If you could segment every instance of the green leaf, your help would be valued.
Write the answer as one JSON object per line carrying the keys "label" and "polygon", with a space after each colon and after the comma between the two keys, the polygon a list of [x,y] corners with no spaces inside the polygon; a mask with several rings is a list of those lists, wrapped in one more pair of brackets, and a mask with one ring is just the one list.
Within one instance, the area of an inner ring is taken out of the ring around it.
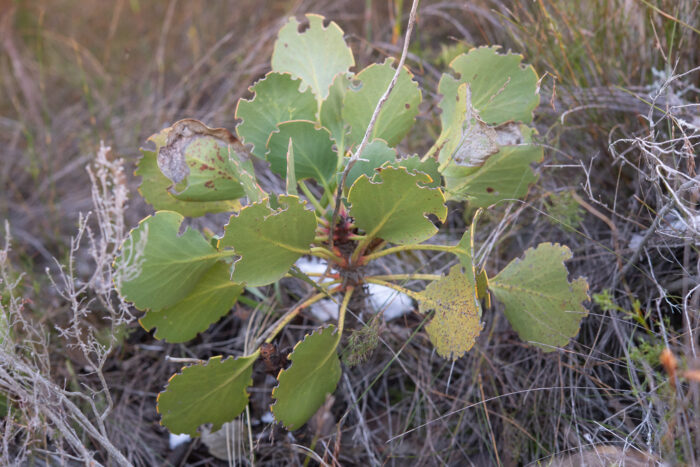
{"label": "green leaf", "polygon": [[301,78],[313,91],[319,101],[325,100],[329,93],[329,89],[334,78],[337,74],[346,72],[355,64],[352,52],[345,42],[342,29],[334,22],[330,22],[327,27],[323,26],[324,17],[313,14],[306,14],[310,26],[303,32],[299,33],[299,23],[293,16],[282,28],[275,43],[271,63],[273,70],[279,72],[289,72],[292,76]]}
{"label": "green leaf", "polygon": [[482,311],[480,303],[477,297],[473,273],[470,267],[466,274],[461,272],[461,265],[454,265],[448,275],[429,284],[419,300],[419,309],[422,314],[435,309],[433,318],[426,328],[430,339],[440,356],[455,360],[471,349],[483,327],[480,321]]}
{"label": "green leaf", "polygon": [[158,412],[162,415],[161,423],[173,433],[186,433],[192,436],[198,436],[197,428],[204,423],[212,423],[212,432],[218,430],[223,424],[236,418],[245,408],[248,402],[248,395],[246,388],[252,384],[252,377],[253,364],[257,358],[256,354],[251,356],[221,360],[221,356],[210,358],[207,364],[184,367],[180,373],[173,376],[170,380],[166,390],[158,395]]}
{"label": "green leaf", "polygon": [[328,97],[322,102],[319,117],[321,125],[329,130],[341,154],[345,151],[345,139],[348,132],[348,128],[342,116],[343,103],[347,90],[350,85],[350,79],[347,73],[340,73],[334,78]]}
{"label": "green leaf", "polygon": [[504,146],[496,153],[489,157],[484,165],[475,171],[470,171],[466,168],[451,168],[443,173],[445,181],[446,192],[450,199],[467,200],[474,206],[481,207],[486,207],[503,200],[516,199],[526,196],[529,187],[538,179],[529,165],[543,160],[543,148],[532,145]]}
{"label": "green leaf", "polygon": [[[396,151],[388,146],[383,140],[376,139],[366,145],[360,157],[366,160],[358,160],[348,173],[345,187],[351,187],[356,180],[362,175],[366,175],[370,179],[376,174],[375,170],[385,164],[396,160]],[[342,176],[339,173],[339,178]]]}
{"label": "green leaf", "polygon": [[463,235],[459,243],[454,248],[452,252],[457,256],[462,266],[471,279],[469,281],[473,283],[476,276],[474,261],[474,240],[476,233],[476,224],[482,212],[482,209],[478,209],[474,214],[470,225]]}
{"label": "green leaf", "polygon": [[533,344],[548,352],[567,344],[570,338],[575,336],[578,332],[581,320],[587,315],[587,311],[581,303],[588,300],[588,284],[584,278],[579,278],[570,283],[567,279],[567,271],[563,262],[572,257],[568,247],[556,244],[542,243],[535,249],[530,248],[526,251],[523,259],[516,259],[509,264],[496,276],[489,281],[489,288],[498,300],[505,304],[505,315],[522,340]]}
{"label": "green leaf", "polygon": [[391,242],[401,244],[412,244],[419,243],[433,236],[438,230],[425,215],[433,214],[443,223],[447,214],[444,195],[440,189],[420,186],[431,182],[430,177],[424,173],[409,174],[405,168],[383,168],[380,173],[378,182],[370,181],[365,174],[357,179],[351,188],[347,199],[351,204],[350,214],[355,220],[356,225],[367,233],[368,237],[378,237]]}
{"label": "green leaf", "polygon": [[201,277],[194,287],[186,297],[174,305],[158,311],[149,311],[139,320],[144,329],[149,330],[156,327],[155,337],[173,343],[185,342],[193,338],[200,332],[204,331],[212,324],[228,313],[243,290],[243,286],[230,281],[230,265],[224,261],[219,261]]}
{"label": "green leaf", "polygon": [[308,421],[325,401],[328,393],[334,393],[341,375],[341,365],[336,351],[341,335],[336,330],[335,326],[329,326],[306,336],[304,340],[298,343],[288,358],[292,362],[289,368],[281,371],[278,377],[278,386],[273,389],[272,396],[276,401],[270,408],[276,420],[282,423],[289,430],[298,429]]}
{"label": "green leaf", "polygon": [[175,304],[188,295],[202,275],[209,270],[221,255],[203,237],[199,232],[188,229],[181,235],[177,235],[184,217],[178,213],[167,211],[161,211],[141,221],[138,227],[132,231],[122,246],[120,255],[115,262],[117,276],[116,285],[121,295],[140,309],[159,310]]}
{"label": "green leaf", "polygon": [[[356,78],[360,83],[359,88],[351,88],[347,93],[344,100],[343,115],[344,120],[350,124],[351,130],[347,140],[349,145],[359,145],[365,133],[376,106],[381,97],[387,89],[396,70],[392,67],[393,59],[388,59],[382,64],[372,64],[357,74]],[[394,147],[399,143],[410,130],[415,122],[415,118],[418,113],[421,100],[421,92],[416,82],[412,80],[412,75],[405,66],[400,74],[397,82],[388,99],[380,111],[369,140],[378,138],[386,141],[389,146]]]}
{"label": "green leaf", "polygon": [[473,49],[467,54],[463,54],[454,59],[450,66],[460,78],[456,79],[448,74],[443,74],[438,87],[438,92],[443,96],[440,106],[442,110],[441,119],[443,128],[448,127],[454,116],[458,86],[468,82],[471,92],[471,101],[481,120],[490,125],[496,125],[511,121],[531,123],[533,111],[539,103],[539,98],[537,82],[538,78],[532,66],[521,65],[522,56],[518,54],[498,54],[498,47],[481,47]]}
{"label": "green leaf", "polygon": [[298,195],[296,173],[296,167],[294,155],[294,151],[293,142],[291,137],[288,142],[288,148],[286,158],[286,193],[289,195]]}
{"label": "green leaf", "polygon": [[416,156],[411,156],[403,159],[392,161],[384,166],[397,167],[405,167],[409,173],[416,173],[421,172],[427,174],[431,179],[431,181],[424,185],[432,188],[436,188],[442,186],[442,177],[438,169],[438,165],[437,161],[431,158],[421,161],[420,157]]}
{"label": "green leaf", "polygon": [[148,140],[156,143],[156,150],[141,149],[142,156],[137,165],[136,175],[142,177],[142,181],[139,187],[139,191],[142,196],[156,211],[165,210],[174,211],[189,217],[198,217],[208,213],[212,213],[236,211],[240,209],[240,204],[238,200],[207,201],[199,202],[177,200],[169,190],[174,183],[160,172],[157,161],[158,149],[166,144],[167,135],[171,128],[166,128],[159,133],[152,135]]}
{"label": "green leaf", "polygon": [[491,308],[491,300],[489,290],[489,280],[485,270],[481,269],[479,273],[476,276],[476,281],[477,295],[480,300],[484,300],[486,308]]}
{"label": "green leaf", "polygon": [[244,283],[250,286],[260,286],[272,283],[283,277],[298,258],[308,253],[310,245],[314,238],[316,226],[315,214],[305,208],[306,203],[294,196],[280,196],[278,200],[279,208],[272,209],[268,197],[261,202],[244,207],[237,216],[232,216],[225,228],[225,233],[219,242],[219,248],[233,248],[235,253],[241,257],[235,264],[231,280],[237,283]]}
{"label": "green leaf", "polygon": [[337,156],[334,150],[330,135],[325,128],[315,128],[314,122],[308,121],[292,121],[279,124],[277,131],[272,133],[267,144],[269,149],[268,158],[272,171],[282,176],[286,176],[288,143],[290,138],[292,139],[295,163],[295,171],[297,180],[312,178],[324,184],[335,174],[337,163]]}
{"label": "green leaf", "polygon": [[266,145],[270,135],[277,127],[278,123],[294,120],[315,120],[317,109],[317,102],[311,90],[299,91],[302,81],[292,78],[289,74],[268,73],[265,77],[254,84],[249,90],[255,94],[252,100],[240,99],[237,105],[235,116],[243,121],[237,127],[238,134],[246,144],[253,144],[252,154],[264,160],[267,151]]}

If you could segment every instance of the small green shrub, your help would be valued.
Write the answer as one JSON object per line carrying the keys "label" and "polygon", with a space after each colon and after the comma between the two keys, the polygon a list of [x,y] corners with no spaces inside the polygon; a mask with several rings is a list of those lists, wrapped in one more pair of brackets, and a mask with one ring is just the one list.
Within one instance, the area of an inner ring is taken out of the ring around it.
{"label": "small green shrub", "polygon": [[[342,371],[338,351],[345,329],[345,317],[351,297],[366,284],[380,284],[405,293],[417,301],[421,314],[433,313],[426,330],[439,355],[455,360],[471,349],[482,328],[482,298],[489,303],[491,292],[504,306],[506,316],[522,339],[548,352],[568,343],[586,314],[587,282],[581,278],[569,283],[564,262],[572,256],[567,247],[544,242],[489,279],[482,270],[477,276],[473,260],[473,238],[479,211],[459,242],[449,246],[424,243],[439,231],[428,215],[444,223],[449,199],[467,201],[477,209],[524,196],[537,178],[530,165],[543,159],[542,148],[532,143],[532,112],[539,102],[536,73],[515,54],[500,54],[496,48],[479,48],[457,56],[439,82],[442,131],[425,156],[400,157],[395,148],[412,129],[423,95],[408,69],[402,70],[355,165],[345,168],[362,143],[374,110],[396,72],[391,59],[352,73],[354,58],[340,28],[333,21],[325,28],[321,16],[308,15],[309,27],[302,33],[293,17],[280,31],[272,57],[272,71],[250,88],[254,97],[239,102],[235,116],[241,120],[235,135],[224,129],[212,129],[195,120],[183,120],[149,138],[156,148],[144,150],[137,172],[143,179],[140,192],[156,211],[131,232],[115,265],[120,277],[117,286],[122,296],[146,313],[140,323],[168,342],[186,342],[228,313],[245,288],[270,285],[289,275],[310,283],[314,280],[294,267],[302,256],[316,256],[332,265],[317,293],[284,314],[262,336],[267,345],[305,308],[329,296],[340,304],[337,324],[323,327],[305,336],[288,355],[292,365],[280,371],[271,409],[276,419],[289,429],[302,427],[336,388]],[[260,347],[247,355],[226,358],[214,357],[204,364],[190,365],[172,377],[157,401],[163,424],[172,431],[196,435],[199,425],[211,422],[214,430],[238,416],[248,404],[247,387],[252,384],[253,363],[261,356]],[[366,265],[381,258],[410,250],[430,250],[452,253],[459,262],[447,275],[401,273],[368,276]],[[233,211],[222,237],[208,237],[190,228],[179,234],[184,218]],[[286,179],[286,193],[267,193],[258,185],[250,155],[268,161],[273,172]],[[375,323],[349,340],[348,363],[356,363],[367,357],[378,331]],[[411,278],[430,282],[423,291],[411,291],[395,283]],[[322,196],[314,197],[310,183],[322,190]]]}

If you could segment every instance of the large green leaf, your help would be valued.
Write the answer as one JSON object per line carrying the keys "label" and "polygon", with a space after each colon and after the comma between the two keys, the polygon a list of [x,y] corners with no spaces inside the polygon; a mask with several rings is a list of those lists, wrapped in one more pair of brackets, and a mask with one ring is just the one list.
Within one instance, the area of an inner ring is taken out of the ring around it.
{"label": "large green leaf", "polygon": [[139,187],[139,191],[142,196],[156,211],[163,210],[174,211],[189,217],[197,217],[209,213],[237,211],[240,207],[239,201],[235,199],[231,200],[211,201],[185,201],[177,199],[170,191],[174,183],[160,172],[157,161],[157,155],[159,148],[165,145],[170,128],[166,128],[159,133],[152,135],[148,140],[156,143],[156,150],[141,149],[142,156],[137,165],[136,175],[142,177],[142,181]]}
{"label": "large green leaf", "polygon": [[275,132],[271,134],[267,144],[269,151],[267,158],[270,162],[271,169],[280,175],[286,176],[289,141],[291,138],[294,153],[295,167],[295,172],[297,180],[312,178],[322,183],[326,183],[335,174],[337,165],[337,156],[332,143],[329,132],[324,128],[315,128],[314,122],[308,121],[291,121],[280,124]]}
{"label": "large green leaf", "polygon": [[517,199],[526,195],[529,188],[537,179],[530,165],[543,159],[543,148],[532,145],[521,146],[502,146],[498,152],[490,156],[484,165],[475,171],[460,167],[454,167],[443,172],[448,198],[469,201],[473,206],[485,207],[503,200]]}
{"label": "large green leaf", "polygon": [[459,77],[458,79],[444,73],[438,86],[438,92],[443,96],[440,106],[442,110],[441,119],[444,128],[448,127],[457,109],[455,105],[458,87],[467,82],[470,88],[472,105],[477,111],[481,120],[490,125],[496,125],[511,121],[528,123],[532,121],[532,113],[539,103],[537,76],[532,66],[521,65],[522,56],[518,54],[498,54],[498,47],[483,47],[470,50],[469,54],[461,54],[451,62],[450,66]]}
{"label": "large green leaf", "polygon": [[289,368],[281,371],[278,377],[279,385],[273,389],[272,395],[275,401],[271,408],[276,420],[282,423],[289,430],[298,429],[308,421],[325,401],[327,395],[334,392],[341,375],[341,365],[336,351],[341,335],[336,330],[335,326],[329,326],[306,336],[304,340],[298,343],[288,358],[292,362]]}
{"label": "large green leaf", "polygon": [[345,140],[348,130],[347,126],[342,115],[343,101],[350,84],[350,78],[348,74],[344,73],[339,73],[334,79],[327,98],[323,102],[320,109],[319,117],[321,125],[329,130],[340,152],[344,152],[345,148]]}
{"label": "large green leaf", "polygon": [[[360,82],[359,88],[350,88],[345,96],[343,111],[344,120],[350,124],[351,130],[347,140],[349,145],[359,145],[365,133],[376,106],[381,97],[387,89],[396,71],[392,66],[393,59],[388,59],[382,64],[373,64],[358,73],[355,79]],[[396,146],[410,130],[415,122],[415,118],[418,113],[421,100],[421,92],[416,82],[412,80],[412,74],[404,67],[400,74],[396,84],[378,116],[369,140],[378,138],[384,140],[392,147]]]}
{"label": "large green leaf", "polygon": [[461,265],[456,265],[451,268],[448,275],[428,285],[419,300],[419,308],[421,313],[425,313],[431,310],[435,310],[433,318],[426,328],[430,339],[439,354],[443,357],[455,360],[471,349],[483,327],[480,321],[481,315],[481,305],[477,297],[473,270],[469,267],[466,274],[461,272]]}
{"label": "large green leaf", "polygon": [[489,281],[489,287],[498,300],[505,304],[505,313],[511,324],[522,339],[535,345],[548,352],[567,344],[570,338],[575,336],[578,332],[581,320],[588,314],[582,303],[588,299],[588,284],[584,278],[579,278],[570,283],[567,279],[567,271],[563,262],[572,257],[568,247],[549,243],[541,243],[536,249],[528,248],[523,259],[516,259],[509,264],[496,276]]}
{"label": "large green leaf", "polygon": [[173,433],[186,433],[192,436],[198,436],[197,428],[201,425],[209,422],[213,425],[211,431],[217,431],[223,424],[236,418],[245,408],[248,402],[248,394],[246,388],[252,384],[253,363],[258,358],[257,354],[250,356],[221,360],[221,356],[213,357],[206,364],[189,366],[182,369],[181,373],[174,375],[170,380],[166,390],[158,395],[158,412],[162,415],[161,423]]}
{"label": "large green leaf", "polygon": [[319,101],[325,100],[329,93],[329,89],[334,78],[337,74],[347,72],[354,63],[352,52],[345,42],[342,29],[334,22],[330,22],[327,27],[323,26],[324,17],[313,14],[306,14],[310,26],[303,32],[299,32],[299,22],[292,16],[286,25],[279,31],[278,38],[275,43],[271,63],[273,70],[279,72],[289,72],[292,76],[301,78],[313,91]]}
{"label": "large green leaf", "polygon": [[174,343],[184,342],[193,338],[200,332],[205,330],[229,311],[243,290],[243,286],[230,281],[230,265],[224,261],[219,261],[201,277],[194,287],[186,297],[174,305],[158,311],[149,311],[139,321],[146,331],[156,327],[155,337]]}
{"label": "large green leaf", "polygon": [[133,303],[139,309],[159,310],[175,304],[188,295],[202,275],[209,270],[221,255],[203,237],[199,232],[188,229],[181,235],[177,234],[184,218],[180,214],[169,211],[161,211],[143,220],[138,227],[132,231],[121,247],[120,255],[115,262],[117,276],[116,285],[121,295]]}
{"label": "large green leaf", "polygon": [[310,245],[313,241],[316,227],[316,218],[313,212],[305,209],[305,203],[295,196],[280,196],[278,200],[279,208],[271,208],[269,199],[243,208],[238,215],[232,216],[225,228],[225,234],[219,241],[219,248],[233,248],[235,253],[241,257],[235,264],[231,280],[237,283],[244,283],[250,286],[260,286],[272,283],[283,277],[298,258],[308,253]]}
{"label": "large green leaf", "polygon": [[254,84],[249,90],[255,94],[252,100],[239,99],[236,110],[236,118],[243,119],[237,128],[238,135],[242,138],[245,143],[253,145],[252,153],[258,157],[264,159],[267,151],[266,145],[270,135],[277,127],[278,123],[294,120],[315,120],[315,115],[317,111],[317,102],[312,92],[308,89],[302,93],[299,89],[302,84],[300,79],[293,79],[289,74],[273,73],[268,73],[265,77]]}
{"label": "large green leaf", "polygon": [[438,230],[426,215],[433,214],[443,223],[447,214],[444,195],[440,189],[421,186],[431,182],[430,176],[419,172],[414,174],[408,173],[406,169],[388,167],[382,169],[372,182],[364,175],[357,179],[351,188],[347,199],[351,204],[350,214],[355,220],[356,225],[365,231],[369,237],[378,237],[394,243],[403,244],[419,243],[433,236]]}
{"label": "large green leaf", "polygon": [[[365,160],[358,160],[348,173],[345,186],[350,188],[361,175],[365,175],[370,179],[376,174],[375,170],[388,162],[396,161],[396,151],[390,147],[382,140],[376,139],[367,144],[363,150],[360,158]],[[339,173],[339,178],[342,176]]]}

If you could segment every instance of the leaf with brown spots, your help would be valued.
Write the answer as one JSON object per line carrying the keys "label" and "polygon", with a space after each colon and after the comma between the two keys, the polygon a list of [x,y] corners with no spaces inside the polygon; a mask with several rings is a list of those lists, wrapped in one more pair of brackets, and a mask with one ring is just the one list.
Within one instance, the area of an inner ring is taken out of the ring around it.
{"label": "leaf with brown spots", "polygon": [[204,202],[211,201],[233,200],[243,197],[245,193],[239,179],[238,171],[228,154],[235,150],[240,156],[246,153],[245,149],[235,136],[224,128],[210,128],[195,119],[185,119],[174,124],[167,133],[167,139],[164,145],[157,147],[157,163],[162,173],[174,184],[169,191],[175,198],[184,201]]}
{"label": "leaf with brown spots", "polygon": [[463,274],[460,264],[451,268],[448,275],[428,285],[419,301],[419,311],[425,313],[431,310],[436,310],[433,319],[426,327],[429,337],[440,356],[455,360],[471,349],[483,327],[480,321],[481,315],[481,306],[477,297],[473,274]]}

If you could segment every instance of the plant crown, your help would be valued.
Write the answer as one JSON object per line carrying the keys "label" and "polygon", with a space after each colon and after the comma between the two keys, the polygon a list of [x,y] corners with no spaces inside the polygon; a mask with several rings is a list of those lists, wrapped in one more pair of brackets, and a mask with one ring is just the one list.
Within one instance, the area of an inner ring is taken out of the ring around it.
{"label": "plant crown", "polygon": [[[272,71],[251,86],[252,100],[240,99],[234,116],[241,120],[235,135],[227,130],[210,128],[194,119],[183,120],[149,138],[155,149],[143,149],[136,174],[142,176],[141,194],[156,211],[130,233],[114,266],[121,274],[116,284],[120,294],[146,313],[139,322],[167,342],[187,342],[228,313],[245,288],[265,286],[292,275],[313,285],[315,292],[274,322],[243,357],[211,357],[206,363],[189,365],[173,376],[157,401],[163,424],[173,432],[196,435],[201,424],[210,423],[214,430],[238,416],[247,406],[254,364],[286,326],[304,309],[325,298],[337,301],[339,313],[337,324],[322,327],[305,336],[287,357],[291,364],[279,371],[271,408],[274,418],[290,430],[302,427],[336,388],[342,372],[339,353],[349,301],[366,284],[380,284],[405,293],[415,300],[428,322],[426,331],[438,354],[454,361],[472,348],[481,330],[482,305],[490,307],[491,294],[503,305],[507,318],[521,338],[547,352],[564,345],[577,334],[588,295],[585,278],[569,282],[563,262],[571,257],[568,247],[544,242],[491,277],[474,267],[473,242],[477,216],[456,245],[426,244],[438,231],[432,218],[444,223],[447,213],[446,200],[464,201],[477,208],[524,197],[537,178],[530,165],[543,159],[543,149],[533,143],[532,112],[538,104],[537,75],[516,53],[501,54],[496,47],[479,47],[454,59],[439,81],[441,132],[431,149],[423,156],[399,157],[396,148],[415,124],[423,94],[410,71],[404,68],[380,113],[359,161],[349,170],[343,190],[339,189],[341,174],[363,138],[373,112],[395,73],[392,58],[352,74],[355,59],[337,24],[308,14],[309,27],[301,33],[294,17],[280,30],[271,59]],[[454,255],[459,262],[445,275],[400,273],[380,276],[366,274],[368,262],[412,250],[435,250]],[[183,218],[222,212],[234,212],[220,237],[188,228],[180,234]],[[286,193],[267,193],[259,186],[250,156],[268,161],[271,170],[286,181]],[[303,256],[319,257],[330,265],[324,282],[315,281],[294,265]],[[409,290],[399,284],[411,277],[429,282],[423,291]],[[337,196],[342,199],[336,225],[331,226]]]}

